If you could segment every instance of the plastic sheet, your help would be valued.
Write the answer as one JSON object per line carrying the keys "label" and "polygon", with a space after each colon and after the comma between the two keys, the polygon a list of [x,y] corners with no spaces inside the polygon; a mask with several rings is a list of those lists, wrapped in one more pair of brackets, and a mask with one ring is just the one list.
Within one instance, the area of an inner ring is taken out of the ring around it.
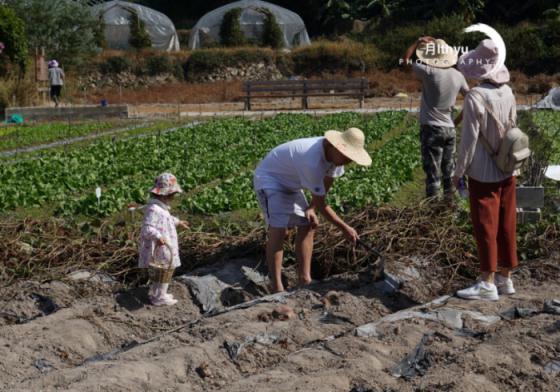
{"label": "plastic sheet", "polygon": [[556,87],[551,89],[546,97],[545,97],[540,101],[535,106],[540,109],[547,109],[560,110],[560,87]]}
{"label": "plastic sheet", "polygon": [[167,16],[157,11],[147,7],[132,3],[117,0],[99,4],[93,6],[93,10],[94,14],[102,18],[104,23],[105,35],[108,47],[112,49],[130,49],[129,41],[130,35],[129,18],[132,12],[135,12],[145,25],[146,31],[149,35],[152,43],[152,47],[158,49],[168,51],[177,51],[180,49],[178,36],[173,23]]}
{"label": "plastic sheet", "polygon": [[263,8],[267,9],[274,15],[279,26],[283,34],[285,48],[291,48],[295,46],[310,44],[310,40],[304,23],[300,16],[293,12],[286,9],[270,3],[258,0],[244,0],[233,2],[218,8],[204,15],[197,23],[192,30],[189,40],[189,50],[197,49],[204,46],[205,35],[215,42],[219,42],[220,38],[219,34],[222,21],[225,14],[232,9],[241,8],[240,23],[242,30],[247,38],[259,39],[263,31],[265,16],[262,12],[259,12],[259,8]]}

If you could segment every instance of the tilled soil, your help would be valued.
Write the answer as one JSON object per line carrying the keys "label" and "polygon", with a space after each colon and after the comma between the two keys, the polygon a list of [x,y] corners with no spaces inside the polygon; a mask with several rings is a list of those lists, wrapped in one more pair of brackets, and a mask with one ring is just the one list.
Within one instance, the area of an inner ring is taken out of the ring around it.
{"label": "tilled soil", "polygon": [[[154,307],[148,304],[145,287],[123,290],[117,283],[96,279],[74,281],[20,282],[0,292],[0,391],[346,391],[559,391],[559,374],[550,363],[560,360],[560,316],[541,312],[545,299],[560,298],[559,276],[538,275],[538,264],[522,266],[516,276],[517,293],[494,302],[466,301],[453,297],[425,305],[429,284],[420,268],[418,274],[398,275],[403,266],[393,265],[390,271],[403,282],[400,290],[391,292],[382,282],[374,283],[357,274],[335,276],[304,289],[289,292],[285,297],[267,296],[268,301],[213,316],[204,316],[188,288],[177,279],[169,289],[180,302],[174,307]],[[423,352],[408,377],[395,377],[395,367],[423,341]],[[395,318],[408,310],[425,314],[446,313],[459,314],[459,325],[450,325],[449,321],[416,317],[392,321],[387,316]],[[496,316],[515,306],[537,310],[536,314],[511,320],[500,318],[491,323],[479,320],[480,316]],[[296,318],[281,321],[273,314],[280,301],[294,309]],[[356,336],[356,327],[376,321],[374,336]]]}

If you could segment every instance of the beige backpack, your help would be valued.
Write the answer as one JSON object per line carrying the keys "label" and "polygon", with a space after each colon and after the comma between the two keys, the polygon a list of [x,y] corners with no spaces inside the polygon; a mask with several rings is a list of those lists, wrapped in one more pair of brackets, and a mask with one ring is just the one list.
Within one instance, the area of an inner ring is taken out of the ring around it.
{"label": "beige backpack", "polygon": [[479,133],[481,141],[497,166],[500,170],[507,173],[512,172],[520,168],[531,155],[531,151],[529,148],[529,138],[522,130],[515,126],[506,128],[499,120],[482,95],[477,92],[477,94],[480,98],[489,115],[494,119],[501,133],[505,130],[504,136],[497,151],[495,152],[481,130]]}

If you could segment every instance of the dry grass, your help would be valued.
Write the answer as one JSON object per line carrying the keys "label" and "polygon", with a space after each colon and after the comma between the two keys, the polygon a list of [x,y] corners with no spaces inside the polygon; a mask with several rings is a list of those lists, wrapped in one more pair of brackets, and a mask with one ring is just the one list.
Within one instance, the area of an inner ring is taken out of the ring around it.
{"label": "dry grass", "polygon": [[[27,218],[0,222],[0,236],[5,239],[0,245],[0,286],[8,285],[16,280],[32,277],[37,280],[60,278],[77,269],[102,270],[123,281],[134,282],[139,276],[136,268],[139,222],[121,221],[111,225],[107,222],[96,225],[90,224],[76,227],[56,218],[41,220]],[[422,202],[413,207],[397,208],[366,208],[346,216],[346,221],[358,230],[362,239],[383,253],[389,266],[392,262],[412,257],[420,257],[426,264],[427,271],[436,270],[444,289],[473,278],[476,273],[476,250],[465,211],[458,213],[444,205]],[[254,257],[262,258],[265,236],[264,227],[248,224],[226,233],[222,227],[201,226],[197,232],[181,232],[179,236],[183,268],[189,270],[199,265],[250,255]],[[323,224],[316,234],[313,258],[315,275],[322,278],[345,272],[361,271],[372,261],[371,254],[362,248],[352,249],[345,240],[339,230],[328,224]],[[519,244],[520,253],[529,253],[535,249],[546,250],[538,256],[546,256],[558,250],[559,226],[553,222],[539,229],[531,228],[520,236]],[[290,254],[294,252],[292,243],[288,246]]]}
{"label": "dry grass", "polygon": [[[243,81],[238,81],[203,83],[176,83],[147,88],[131,89],[106,88],[90,92],[87,98],[87,103],[97,104],[101,99],[106,99],[111,103],[145,104],[156,103],[176,103],[189,104],[231,102],[239,101],[243,94],[242,87]],[[309,77],[313,79],[341,79],[351,77],[365,77],[369,80],[371,97],[392,97],[399,92],[412,93],[421,93],[421,84],[415,76],[410,72],[395,69],[388,72],[374,70],[366,73],[354,72],[348,74],[342,73],[325,73]],[[542,74],[530,77],[516,71],[511,71],[511,84],[514,91],[518,96],[527,95],[539,95],[547,93],[551,87],[560,86],[560,73],[553,75],[546,75]],[[82,100],[82,92],[75,91],[76,99]],[[523,104],[528,103],[527,98],[521,97],[518,103]],[[72,95],[69,87],[64,93]],[[533,101],[539,97],[534,96]]]}

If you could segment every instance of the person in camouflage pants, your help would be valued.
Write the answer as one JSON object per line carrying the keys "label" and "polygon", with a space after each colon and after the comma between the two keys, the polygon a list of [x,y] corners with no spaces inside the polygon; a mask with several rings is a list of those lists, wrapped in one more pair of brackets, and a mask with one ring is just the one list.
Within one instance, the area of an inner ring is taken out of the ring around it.
{"label": "person in camouflage pants", "polygon": [[456,149],[456,132],[454,127],[448,127],[425,125],[421,125],[420,132],[422,163],[423,168],[426,175],[426,197],[432,197],[437,195],[441,187],[443,179],[443,189],[445,194],[448,195],[453,193],[452,177],[455,167],[454,157]]}
{"label": "person in camouflage pants", "polygon": [[[421,37],[409,47],[403,59],[404,65],[411,65],[415,75],[422,83],[422,94],[419,120],[422,158],[423,168],[426,174],[426,197],[432,197],[437,196],[443,184],[444,193],[451,196],[455,190],[452,184],[452,177],[455,167],[454,158],[456,133],[454,124],[460,122],[460,117],[454,122],[452,118],[452,110],[459,92],[465,95],[469,87],[463,75],[453,67],[457,62],[457,52],[446,44],[443,40],[430,37]],[[415,51],[418,59],[415,63],[410,59]]]}

